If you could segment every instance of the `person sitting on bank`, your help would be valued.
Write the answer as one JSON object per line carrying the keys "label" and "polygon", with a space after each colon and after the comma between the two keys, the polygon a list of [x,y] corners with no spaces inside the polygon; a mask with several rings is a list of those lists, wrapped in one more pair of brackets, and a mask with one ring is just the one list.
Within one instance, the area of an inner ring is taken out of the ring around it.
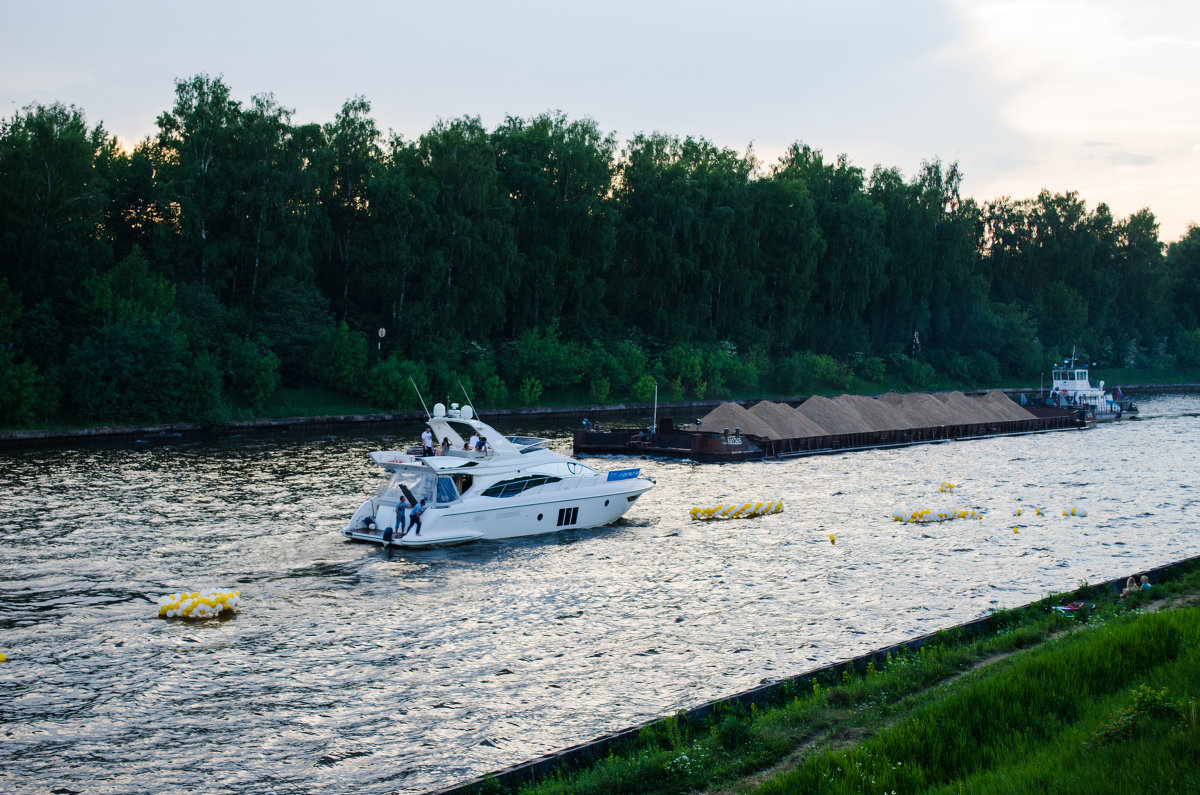
{"label": "person sitting on bank", "polygon": [[1121,592],[1119,598],[1124,599],[1129,595],[1139,590],[1139,585],[1136,576],[1130,576],[1127,580],[1124,588]]}
{"label": "person sitting on bank", "polygon": [[1147,575],[1143,574],[1140,578],[1140,590],[1144,592],[1151,590],[1151,585]]}

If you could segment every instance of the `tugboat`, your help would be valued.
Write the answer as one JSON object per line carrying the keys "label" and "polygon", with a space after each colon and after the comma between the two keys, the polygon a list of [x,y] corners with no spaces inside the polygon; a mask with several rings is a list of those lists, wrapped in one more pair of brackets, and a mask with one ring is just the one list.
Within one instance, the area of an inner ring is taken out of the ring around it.
{"label": "tugboat", "polygon": [[1076,356],[1073,349],[1071,357],[1064,359],[1062,364],[1052,367],[1052,381],[1050,395],[1044,398],[1044,405],[1065,409],[1074,409],[1082,412],[1088,422],[1100,422],[1115,421],[1131,414],[1136,414],[1138,410],[1132,399],[1121,396],[1114,398],[1111,392],[1105,391],[1104,381],[1100,381],[1098,387],[1090,383],[1088,366],[1076,364]]}

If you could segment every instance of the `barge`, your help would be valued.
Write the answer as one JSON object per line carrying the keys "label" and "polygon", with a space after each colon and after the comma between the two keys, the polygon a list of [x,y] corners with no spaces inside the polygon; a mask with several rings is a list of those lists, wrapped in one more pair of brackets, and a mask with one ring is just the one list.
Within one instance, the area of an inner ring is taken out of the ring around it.
{"label": "barge", "polygon": [[[1023,407],[997,392],[1011,410],[996,403],[995,397],[971,410],[963,393],[922,397],[959,409],[938,415],[939,406],[925,404],[924,412],[905,406],[904,396],[890,396],[874,401],[878,410],[867,419],[870,398],[849,395],[834,399],[814,397],[796,407],[762,402],[749,409],[735,403],[724,403],[704,418],[678,428],[671,417],[658,418],[650,428],[629,427],[605,429],[588,426],[574,430],[573,446],[575,454],[612,454],[680,458],[705,463],[779,459],[974,439],[1090,428],[1086,412],[1077,409],[1042,406]],[[803,412],[808,401],[823,401],[820,424],[808,416],[787,424],[788,412]],[[808,432],[796,435],[797,428]]]}

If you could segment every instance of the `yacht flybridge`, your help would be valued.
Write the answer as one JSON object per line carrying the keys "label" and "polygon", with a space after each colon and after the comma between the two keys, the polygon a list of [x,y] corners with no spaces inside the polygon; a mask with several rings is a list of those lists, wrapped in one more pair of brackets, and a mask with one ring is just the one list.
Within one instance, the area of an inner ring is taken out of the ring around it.
{"label": "yacht flybridge", "polygon": [[[405,547],[458,544],[483,539],[499,539],[602,526],[618,520],[653,483],[636,468],[601,472],[581,462],[549,450],[545,439],[503,436],[475,416],[471,407],[436,403],[428,424],[435,443],[448,438],[449,449],[434,455],[423,455],[424,449],[372,452],[370,457],[385,470],[386,480],[371,498],[364,502],[341,532],[346,538]],[[398,521],[397,505],[404,499],[406,520],[415,504],[426,501],[419,529]],[[473,436],[485,441],[477,449],[469,445]]]}

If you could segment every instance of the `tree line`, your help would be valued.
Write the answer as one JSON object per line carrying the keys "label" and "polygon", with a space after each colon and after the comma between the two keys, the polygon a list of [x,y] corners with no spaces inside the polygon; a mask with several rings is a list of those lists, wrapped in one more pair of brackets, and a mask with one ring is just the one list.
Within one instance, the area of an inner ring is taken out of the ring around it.
{"label": "tree line", "polygon": [[176,82],[174,107],[157,117],[157,133],[128,150],[75,106],[33,104],[0,123],[0,421],[8,426],[44,423],[198,420],[217,424],[261,410],[280,386],[320,385],[389,409],[419,406],[409,378],[437,399],[460,394],[459,383],[480,403],[649,398],[656,383],[668,399],[763,391],[797,393],[856,374],[875,381],[890,373],[919,389],[939,374],[986,385],[1008,376],[1030,378],[1074,347],[1102,366],[1200,365],[1200,228],[1166,247],[1150,209],[1116,219],[1104,203],[1090,210],[1075,192],[979,202],[961,195],[959,166],[931,158],[911,177],[877,164],[870,172],[796,142],[771,165],[697,137],[642,133],[621,144],[591,121],[552,112],[486,129],[476,116],[442,121],[415,140],[378,129],[366,98],[352,98],[328,124],[299,124],[270,93],[239,102],[221,78],[199,75]]}

